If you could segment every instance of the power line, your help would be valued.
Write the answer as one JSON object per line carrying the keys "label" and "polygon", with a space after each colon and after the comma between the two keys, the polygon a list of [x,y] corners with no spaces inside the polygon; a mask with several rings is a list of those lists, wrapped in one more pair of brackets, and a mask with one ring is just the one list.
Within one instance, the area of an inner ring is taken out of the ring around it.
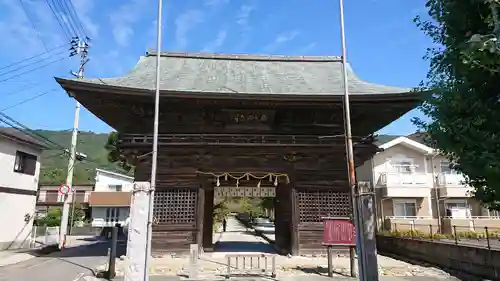
{"label": "power line", "polygon": [[62,58],[55,60],[40,66],[18,74],[1,80],[0,81],[1,82],[9,81],[10,80],[18,77],[25,74],[35,71],[44,67],[46,67],[53,64],[63,60],[67,58],[66,57],[62,57]]}
{"label": "power line", "polygon": [[[0,77],[7,75],[27,67],[43,62],[52,58],[52,57],[46,57],[41,59],[26,65],[22,65],[16,68],[8,70],[9,71],[5,72],[0,71]],[[63,51],[53,55],[53,57],[57,57],[58,56],[63,54],[67,51]]]}
{"label": "power line", "polygon": [[75,27],[73,19],[66,11],[64,5],[65,4],[64,1],[58,0],[53,0],[53,3],[57,3],[57,7],[58,7],[61,14],[64,15],[66,21],[65,22],[71,31],[72,32],[71,35],[75,36],[79,36],[79,34],[76,28]]}
{"label": "power line", "polygon": [[[46,145],[50,148],[54,150],[58,150],[66,154],[70,154],[69,153],[68,149],[61,145],[53,141],[32,129],[24,125],[13,118],[2,112],[0,112],[0,121],[17,130],[41,142]],[[100,164],[100,162],[91,158],[85,157],[85,161],[91,162],[96,164]]]}
{"label": "power line", "polygon": [[25,5],[23,0],[19,0],[19,1],[24,12],[30,22],[32,26],[32,27],[36,33],[38,38],[41,42],[45,50],[48,51],[47,47],[42,38],[40,34],[40,33],[36,27],[36,26],[28,11],[28,10]]}
{"label": "power line", "polygon": [[41,84],[40,82],[36,83],[32,83],[20,88],[21,89],[18,89],[14,91],[4,94],[4,96],[10,96],[17,93],[30,89]]}
{"label": "power line", "polygon": [[[50,142],[48,142],[44,139],[41,139],[37,134],[33,134],[33,133],[27,130],[22,129],[17,127],[15,122],[10,122],[7,115],[5,115],[7,118],[2,118],[4,117],[0,116],[0,122],[4,123],[8,126],[17,130],[37,140],[51,149],[56,149],[60,150],[61,149],[57,146],[53,146],[55,145]],[[0,112],[0,115],[4,115],[2,112]]]}
{"label": "power line", "polygon": [[48,94],[58,89],[52,89],[50,90],[49,90],[34,96],[19,102],[10,106],[6,107],[2,109],[0,109],[0,111],[4,111],[18,106],[26,103]]}
{"label": "power line", "polygon": [[79,27],[79,25],[73,14],[72,14],[69,6],[67,2],[68,1],[60,0],[56,0],[58,1],[61,8],[64,12],[68,20],[69,25],[70,25],[77,36],[84,38],[86,36],[85,35]]}
{"label": "power line", "polygon": [[85,37],[81,39],[84,40],[87,44],[88,42],[86,42],[88,40],[88,34],[86,29],[77,12],[76,11],[72,2],[72,0],[68,0],[69,6],[71,11],[70,12],[72,11],[76,18],[76,21],[80,27],[83,34]]}
{"label": "power line", "polygon": [[0,67],[0,70],[2,70],[22,63],[33,59],[50,53],[61,48],[66,47],[70,44],[69,42],[64,44],[42,53],[40,53],[16,62],[10,64],[2,67]]}
{"label": "power line", "polygon": [[52,1],[52,6],[50,0],[45,0],[54,17],[58,23],[62,30],[66,38],[69,40],[71,39],[70,33],[68,31],[66,26],[62,23],[60,18],[58,16],[58,12],[56,11],[55,10],[53,6],[54,3]]}

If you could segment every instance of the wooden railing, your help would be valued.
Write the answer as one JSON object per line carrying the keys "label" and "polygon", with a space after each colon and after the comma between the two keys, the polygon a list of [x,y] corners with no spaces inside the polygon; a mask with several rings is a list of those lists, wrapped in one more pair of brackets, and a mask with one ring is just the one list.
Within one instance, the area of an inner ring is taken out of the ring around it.
{"label": "wooden railing", "polygon": [[[327,136],[307,135],[267,135],[245,134],[160,134],[158,137],[159,144],[178,145],[250,145],[277,146],[281,145],[304,146],[317,145],[321,146],[344,145],[344,135]],[[120,136],[120,146],[151,144],[153,141],[153,135],[125,134]],[[368,139],[358,137],[353,140],[359,143],[371,143]]]}

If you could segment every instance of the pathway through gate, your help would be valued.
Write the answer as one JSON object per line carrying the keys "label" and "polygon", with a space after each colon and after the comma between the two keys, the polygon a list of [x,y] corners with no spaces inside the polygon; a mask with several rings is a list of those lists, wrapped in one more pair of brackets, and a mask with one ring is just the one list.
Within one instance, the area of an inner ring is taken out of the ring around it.
{"label": "pathway through gate", "polygon": [[259,253],[275,253],[274,247],[261,237],[254,233],[253,229],[248,229],[233,216],[229,216],[227,220],[227,227],[226,232],[223,232],[215,245],[214,250],[216,252],[232,253],[237,252],[248,253],[246,252]]}

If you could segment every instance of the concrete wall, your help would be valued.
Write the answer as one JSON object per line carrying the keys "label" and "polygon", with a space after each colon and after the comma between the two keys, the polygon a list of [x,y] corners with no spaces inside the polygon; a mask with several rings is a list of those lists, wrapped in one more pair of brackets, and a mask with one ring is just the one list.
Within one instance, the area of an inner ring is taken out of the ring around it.
{"label": "concrete wall", "polygon": [[[0,250],[19,248],[27,245],[31,234],[36,205],[36,193],[38,185],[38,180],[40,168],[40,164],[39,159],[41,151],[30,146],[24,145],[10,140],[0,139],[0,187],[9,188],[14,192],[0,192]],[[35,175],[30,175],[14,172],[14,168],[16,151],[20,151],[34,155],[38,157],[35,171]]]}
{"label": "concrete wall", "polygon": [[[459,245],[440,243],[422,240],[413,240],[405,238],[392,237],[377,235],[377,248],[379,253],[387,255],[394,255],[412,260],[424,262],[447,269],[490,280],[500,280],[500,251]],[[468,278],[467,280],[473,280]]]}
{"label": "concrete wall", "polygon": [[[37,191],[38,185],[38,179],[40,168],[40,157],[41,151],[33,148],[32,147],[8,140],[0,139],[0,186],[35,191]],[[14,168],[16,151],[20,151],[37,156],[38,157],[35,174],[34,176],[20,173],[14,172]]]}

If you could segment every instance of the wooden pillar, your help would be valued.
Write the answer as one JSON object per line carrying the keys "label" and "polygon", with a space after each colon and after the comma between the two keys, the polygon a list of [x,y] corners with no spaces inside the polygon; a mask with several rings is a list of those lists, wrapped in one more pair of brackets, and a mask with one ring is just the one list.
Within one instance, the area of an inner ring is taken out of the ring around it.
{"label": "wooden pillar", "polygon": [[197,205],[196,225],[197,223],[197,235],[196,240],[197,244],[201,247],[203,246],[204,228],[205,214],[205,183],[204,179],[200,176],[200,183],[198,191]]}
{"label": "wooden pillar", "polygon": [[296,256],[300,255],[299,254],[300,249],[299,242],[299,209],[297,199],[297,193],[295,188],[295,184],[292,180],[290,183],[290,195],[291,209],[292,207],[291,214],[292,218],[291,219],[291,255]]}
{"label": "wooden pillar", "polygon": [[213,222],[214,192],[213,187],[205,184],[204,189],[204,195],[205,193],[204,202],[205,203],[204,210],[203,235],[203,246],[206,251],[213,251]]}

